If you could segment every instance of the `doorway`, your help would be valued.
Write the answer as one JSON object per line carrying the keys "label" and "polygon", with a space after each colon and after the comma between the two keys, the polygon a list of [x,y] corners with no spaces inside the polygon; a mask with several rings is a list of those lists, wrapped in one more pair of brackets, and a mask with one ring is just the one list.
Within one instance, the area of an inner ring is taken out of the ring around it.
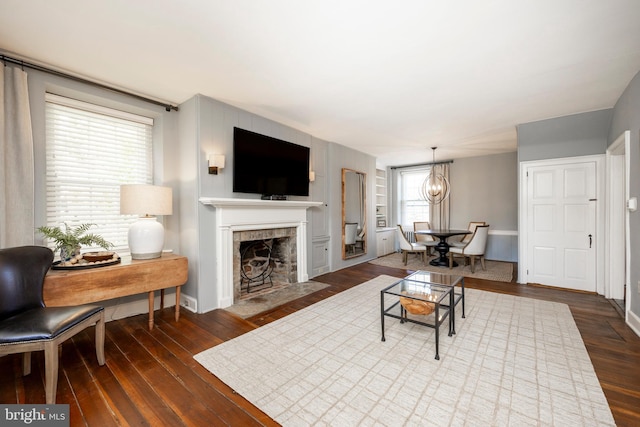
{"label": "doorway", "polygon": [[605,264],[606,268],[604,290],[603,294],[607,298],[623,302],[619,305],[624,306],[625,318],[628,311],[629,298],[628,293],[630,253],[629,249],[630,241],[628,233],[629,221],[629,215],[627,207],[627,200],[629,200],[629,167],[630,131],[624,131],[608,148],[606,153],[607,161],[607,216],[606,225],[607,229],[606,254]]}
{"label": "doorway", "polygon": [[519,283],[533,283],[600,293],[604,282],[604,241],[600,242],[599,238],[604,235],[604,155],[598,155],[525,162],[520,164],[520,258],[518,279]]}

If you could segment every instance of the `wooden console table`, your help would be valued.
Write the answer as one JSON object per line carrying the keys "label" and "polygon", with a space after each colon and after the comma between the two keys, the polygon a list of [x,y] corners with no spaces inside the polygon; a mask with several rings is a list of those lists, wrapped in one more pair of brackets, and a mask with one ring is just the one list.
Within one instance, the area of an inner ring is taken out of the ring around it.
{"label": "wooden console table", "polygon": [[164,254],[159,258],[144,260],[127,260],[115,265],[96,268],[77,270],[50,270],[45,277],[43,293],[44,301],[47,306],[64,306],[85,304],[148,292],[149,310],[149,330],[153,329],[154,319],[154,291],[161,290],[161,308],[164,308],[164,288],[176,287],[175,321],[179,320],[180,296],[180,287],[186,283],[188,276],[188,261],[186,257],[172,254]]}

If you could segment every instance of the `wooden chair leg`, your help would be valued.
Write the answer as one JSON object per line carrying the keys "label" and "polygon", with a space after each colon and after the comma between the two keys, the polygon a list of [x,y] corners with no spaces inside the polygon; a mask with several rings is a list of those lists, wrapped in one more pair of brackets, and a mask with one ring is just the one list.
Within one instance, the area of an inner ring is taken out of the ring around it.
{"label": "wooden chair leg", "polygon": [[23,376],[28,376],[31,372],[31,352],[26,352],[22,354],[22,359],[23,365],[22,363],[23,372]]}
{"label": "wooden chair leg", "polygon": [[98,362],[100,366],[104,365],[105,363],[104,343],[105,339],[105,320],[104,309],[100,313],[100,317],[96,324],[95,328],[95,337],[96,353]]}
{"label": "wooden chair leg", "polygon": [[470,258],[471,272],[474,273],[475,263],[475,256],[473,255],[471,255]]}
{"label": "wooden chair leg", "polygon": [[485,259],[484,255],[481,255],[480,258],[482,267],[485,272],[486,270]]}
{"label": "wooden chair leg", "polygon": [[452,269],[453,267],[453,255],[450,251],[449,253],[449,268]]}
{"label": "wooden chair leg", "polygon": [[58,354],[58,343],[55,339],[45,343],[44,351],[45,359],[45,386],[46,404],[55,404],[56,398],[57,385],[59,361]]}

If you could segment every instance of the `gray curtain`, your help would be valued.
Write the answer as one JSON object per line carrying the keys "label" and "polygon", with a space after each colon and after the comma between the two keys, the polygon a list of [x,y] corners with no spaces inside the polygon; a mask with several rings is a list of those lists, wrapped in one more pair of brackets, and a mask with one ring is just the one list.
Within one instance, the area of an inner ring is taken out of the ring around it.
{"label": "gray curtain", "polygon": [[[435,229],[448,229],[450,224],[450,196],[445,200],[438,204],[430,204],[429,208],[430,210],[430,217],[431,227]],[[442,174],[449,182],[449,166],[448,162],[443,164],[437,164],[432,166],[434,174]]]}
{"label": "gray curtain", "polygon": [[33,142],[27,83],[27,73],[20,69],[0,64],[0,248],[34,244],[34,165]]}

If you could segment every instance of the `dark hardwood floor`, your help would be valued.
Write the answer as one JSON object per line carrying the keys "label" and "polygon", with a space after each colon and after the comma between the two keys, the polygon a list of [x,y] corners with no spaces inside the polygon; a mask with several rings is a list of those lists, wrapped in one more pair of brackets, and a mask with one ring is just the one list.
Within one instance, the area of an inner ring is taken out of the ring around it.
{"label": "dark hardwood floor", "polygon": [[[71,425],[108,426],[114,425],[193,426],[225,425],[242,426],[277,424],[207,371],[192,358],[197,353],[294,312],[318,301],[382,274],[400,277],[410,272],[366,263],[314,278],[332,286],[244,321],[221,309],[199,315],[182,310],[180,322],[174,322],[172,307],[156,312],[156,328],[148,332],[146,314],[107,323],[107,332],[105,348],[107,363],[102,367],[98,366],[94,352],[93,327],[63,344],[60,364],[57,403],[70,403]],[[600,296],[548,288],[469,279],[464,280],[467,287],[566,303],[570,307],[618,426],[640,426],[640,340],[624,322],[614,305]],[[20,370],[21,358],[15,355],[0,358],[0,403],[44,403],[44,361],[42,353],[33,355],[33,367],[31,375],[23,377]]]}

